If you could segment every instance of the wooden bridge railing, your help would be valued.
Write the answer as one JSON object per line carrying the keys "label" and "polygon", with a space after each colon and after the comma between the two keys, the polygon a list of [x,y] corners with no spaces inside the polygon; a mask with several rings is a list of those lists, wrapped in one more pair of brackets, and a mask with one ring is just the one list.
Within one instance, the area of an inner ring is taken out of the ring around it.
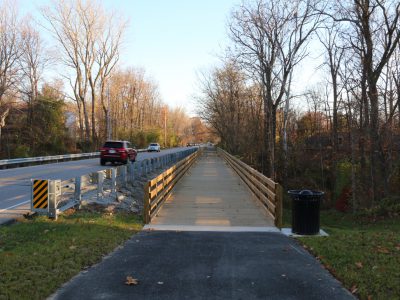
{"label": "wooden bridge railing", "polygon": [[193,164],[197,157],[201,155],[202,150],[200,147],[198,150],[180,161],[153,179],[148,181],[145,186],[144,191],[144,211],[143,209],[144,223],[146,224],[150,223],[151,219],[155,216],[161,207],[163,203],[167,200],[174,186],[190,167]]}
{"label": "wooden bridge railing", "polygon": [[281,228],[282,226],[282,203],[283,191],[281,185],[280,185],[264,175],[222,149],[218,148],[217,149],[218,154],[224,158],[248,186],[256,198],[257,198],[268,215],[273,218],[276,227]]}

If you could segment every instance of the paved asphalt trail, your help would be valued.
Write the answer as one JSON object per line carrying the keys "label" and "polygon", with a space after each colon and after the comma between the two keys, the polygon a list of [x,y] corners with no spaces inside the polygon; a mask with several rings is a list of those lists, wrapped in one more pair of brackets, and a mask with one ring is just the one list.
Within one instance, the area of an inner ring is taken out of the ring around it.
{"label": "paved asphalt trail", "polygon": [[[79,274],[61,288],[51,299],[192,299],[323,299],[356,299],[336,280],[307,252],[293,240],[279,233],[241,232],[183,232],[161,231],[143,231],[133,237],[121,248],[117,250],[97,265]],[[139,280],[139,284],[135,286],[124,285],[127,276],[131,276]]]}
{"label": "paved asphalt trail", "polygon": [[[0,170],[0,225],[11,220],[19,215],[30,210],[31,182],[31,178],[44,179],[56,179],[67,180],[77,176],[84,175],[113,167],[111,165],[101,166],[98,158],[94,159],[90,159],[64,162],[24,167],[10,169]],[[149,153],[145,152],[138,153],[137,161],[177,152],[188,149],[185,146],[180,148],[176,148],[164,150],[158,153],[154,152]]]}

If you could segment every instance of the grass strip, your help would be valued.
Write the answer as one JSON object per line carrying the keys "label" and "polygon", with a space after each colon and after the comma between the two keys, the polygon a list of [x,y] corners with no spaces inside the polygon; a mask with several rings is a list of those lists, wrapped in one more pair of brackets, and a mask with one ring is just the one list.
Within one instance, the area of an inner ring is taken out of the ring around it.
{"label": "grass strip", "polygon": [[323,265],[355,295],[361,299],[400,299],[400,218],[395,218],[375,220],[338,212],[321,212],[321,228],[329,233],[330,237],[308,237],[299,239],[304,246],[321,261]]}
{"label": "grass strip", "polygon": [[23,220],[13,225],[0,227],[0,299],[44,299],[53,293],[64,283],[81,271],[96,263],[142,228],[142,222],[141,218],[133,215],[120,213],[116,214],[93,212],[77,212],[68,216],[60,216],[57,221],[50,220],[45,217],[39,217],[32,220]]}

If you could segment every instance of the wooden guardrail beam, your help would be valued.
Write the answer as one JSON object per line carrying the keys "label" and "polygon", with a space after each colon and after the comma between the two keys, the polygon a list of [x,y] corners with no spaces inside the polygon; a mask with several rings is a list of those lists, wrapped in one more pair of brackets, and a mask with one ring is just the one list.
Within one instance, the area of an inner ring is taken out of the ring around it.
{"label": "wooden guardrail beam", "polygon": [[218,151],[239,176],[246,184],[265,210],[268,215],[273,219],[276,227],[281,228],[282,226],[282,207],[283,193],[281,185],[280,185],[256,170],[246,164],[239,159],[233,156],[227,152],[217,147]]}
{"label": "wooden guardrail beam", "polygon": [[201,148],[196,151],[178,162],[173,166],[169,168],[165,171],[156,177],[148,181],[145,186],[144,191],[144,204],[143,215],[144,223],[146,224],[150,223],[151,219],[156,215],[164,203],[169,197],[173,187],[192,165],[196,159],[201,153]]}

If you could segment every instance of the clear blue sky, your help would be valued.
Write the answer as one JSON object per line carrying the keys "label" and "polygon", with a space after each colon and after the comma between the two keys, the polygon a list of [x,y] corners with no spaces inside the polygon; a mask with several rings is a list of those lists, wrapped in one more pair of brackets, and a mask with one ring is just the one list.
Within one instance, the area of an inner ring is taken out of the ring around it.
{"label": "clear blue sky", "polygon": [[[178,106],[185,107],[190,114],[194,108],[192,97],[197,87],[197,74],[200,70],[208,68],[219,61],[216,56],[221,53],[228,41],[227,36],[226,23],[232,8],[241,3],[241,0],[103,0],[104,5],[109,8],[118,10],[130,20],[125,39],[125,43],[121,59],[121,66],[131,66],[144,68],[148,76],[158,83],[163,101],[174,107]],[[43,5],[48,5],[52,1],[38,0],[20,0],[19,5],[23,12],[31,12],[36,18],[39,14],[37,9]]]}
{"label": "clear blue sky", "polygon": [[166,102],[175,106],[186,106],[189,112],[193,109],[191,97],[196,88],[197,81],[196,72],[211,65],[217,60],[216,55],[220,53],[227,41],[226,22],[231,9],[241,1],[227,0],[142,0],[127,1],[119,0],[115,5],[129,12],[131,24],[128,34],[129,43],[125,51],[124,61],[131,65],[142,66],[150,73],[159,84],[161,93]]}

